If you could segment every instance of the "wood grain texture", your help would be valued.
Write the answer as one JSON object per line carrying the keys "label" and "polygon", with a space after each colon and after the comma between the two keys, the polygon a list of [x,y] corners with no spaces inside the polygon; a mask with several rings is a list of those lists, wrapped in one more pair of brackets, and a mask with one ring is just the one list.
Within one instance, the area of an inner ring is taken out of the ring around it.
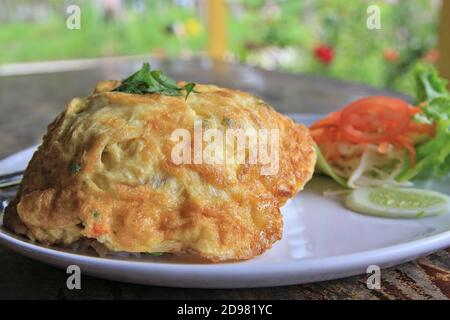
{"label": "wood grain texture", "polygon": [[[318,283],[272,288],[221,290],[179,289],[133,285],[82,276],[82,291],[69,291],[66,287],[66,272],[21,256],[0,246],[0,299],[27,299],[34,298],[59,299],[331,299],[450,299],[450,249],[443,250],[415,261],[382,271],[381,290],[367,290],[365,275]],[[0,158],[38,142],[46,127],[72,97],[86,95],[91,91],[97,81],[104,79],[121,78],[139,65],[130,63],[121,65],[100,63],[95,69],[23,76],[10,76],[0,77]],[[262,71],[248,67],[236,66],[202,60],[186,62],[155,62],[154,66],[163,69],[176,79],[218,84],[225,87],[240,88],[261,96],[282,112],[326,113],[348,102],[358,96],[387,94],[406,98],[400,95],[364,86],[326,79]]]}

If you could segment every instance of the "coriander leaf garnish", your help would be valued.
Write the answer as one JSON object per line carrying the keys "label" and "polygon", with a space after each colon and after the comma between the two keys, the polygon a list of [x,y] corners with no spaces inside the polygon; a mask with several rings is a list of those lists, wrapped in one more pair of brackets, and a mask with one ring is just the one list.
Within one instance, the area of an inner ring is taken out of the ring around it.
{"label": "coriander leaf garnish", "polygon": [[92,217],[95,221],[96,220],[100,217],[100,212],[96,210],[97,211],[95,211],[92,213]]}
{"label": "coriander leaf garnish", "polygon": [[195,83],[189,83],[187,84],[183,87],[186,92],[185,99],[187,99],[190,93],[193,92],[197,93],[199,92],[194,90],[194,89],[196,85]]}
{"label": "coriander leaf garnish", "polygon": [[177,86],[176,81],[166,76],[163,72],[158,70],[153,70],[155,71],[151,71],[151,74],[152,78],[158,82],[158,84],[162,86],[170,89],[178,90],[181,89]]}
{"label": "coriander leaf garnish", "polygon": [[177,84],[176,81],[169,77],[159,70],[151,70],[149,63],[144,63],[142,68],[129,77],[123,80],[120,86],[119,86],[112,91],[115,91],[136,94],[148,94],[157,93],[172,96],[182,96],[182,91],[186,91],[185,98],[186,100],[191,92],[196,92],[194,89],[196,83],[189,83],[180,88]]}
{"label": "coriander leaf garnish", "polygon": [[234,121],[229,118],[224,118],[222,121],[222,125],[224,125],[226,127],[231,127],[233,123],[233,122]]}
{"label": "coriander leaf garnish", "polygon": [[164,254],[163,252],[149,252],[148,254],[151,256],[156,256],[154,257],[159,256],[160,256]]}
{"label": "coriander leaf garnish", "polygon": [[69,166],[69,171],[72,173],[77,174],[81,171],[82,165],[79,163],[71,163]]}

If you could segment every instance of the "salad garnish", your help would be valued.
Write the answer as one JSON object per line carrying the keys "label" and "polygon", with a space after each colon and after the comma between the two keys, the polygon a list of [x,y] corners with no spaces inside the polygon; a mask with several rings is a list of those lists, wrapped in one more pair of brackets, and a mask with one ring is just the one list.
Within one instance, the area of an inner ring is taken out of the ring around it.
{"label": "salad garnish", "polygon": [[440,78],[433,67],[420,65],[416,68],[415,75],[417,90],[415,106],[396,98],[380,96],[367,97],[354,101],[339,111],[332,113],[312,125],[310,129],[317,146],[319,158],[317,169],[332,178],[340,184],[350,188],[358,188],[376,186],[412,186],[411,179],[423,176],[429,178],[447,175],[450,170],[450,96],[446,88],[446,81]]}

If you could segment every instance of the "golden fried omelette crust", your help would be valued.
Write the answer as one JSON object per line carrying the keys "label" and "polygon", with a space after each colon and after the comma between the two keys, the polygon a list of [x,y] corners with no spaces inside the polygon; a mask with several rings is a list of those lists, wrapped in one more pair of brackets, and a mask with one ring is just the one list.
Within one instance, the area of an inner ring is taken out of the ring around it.
{"label": "golden fried omelette crust", "polygon": [[[312,175],[316,157],[308,130],[276,112],[260,99],[248,93],[206,85],[196,85],[197,93],[192,93],[188,99],[157,94],[137,95],[110,91],[118,82],[100,82],[91,96],[73,99],[65,110],[50,125],[41,145],[34,155],[27,169],[18,195],[8,208],[5,217],[5,224],[16,231],[40,242],[69,244],[82,237],[95,238],[113,251],[193,253],[212,261],[247,259],[262,253],[281,237],[283,223],[279,208],[300,190]],[[201,119],[208,128],[224,128],[224,119],[235,128],[278,128],[280,132],[279,172],[275,175],[264,176],[260,174],[261,165],[239,164],[214,165],[206,164],[187,164],[175,165],[171,160],[171,150],[176,143],[169,138],[176,128],[187,128],[192,134],[195,119]]]}

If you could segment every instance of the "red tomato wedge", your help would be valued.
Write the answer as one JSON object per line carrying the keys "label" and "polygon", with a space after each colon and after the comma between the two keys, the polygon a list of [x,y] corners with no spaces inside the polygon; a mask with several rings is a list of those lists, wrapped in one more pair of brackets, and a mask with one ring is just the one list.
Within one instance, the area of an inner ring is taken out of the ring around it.
{"label": "red tomato wedge", "polygon": [[343,137],[347,140],[356,143],[379,143],[389,141],[400,134],[407,130],[411,119],[410,108],[408,103],[396,98],[377,96],[373,96],[357,100],[351,103],[342,110],[340,120],[340,126],[342,130]]}

